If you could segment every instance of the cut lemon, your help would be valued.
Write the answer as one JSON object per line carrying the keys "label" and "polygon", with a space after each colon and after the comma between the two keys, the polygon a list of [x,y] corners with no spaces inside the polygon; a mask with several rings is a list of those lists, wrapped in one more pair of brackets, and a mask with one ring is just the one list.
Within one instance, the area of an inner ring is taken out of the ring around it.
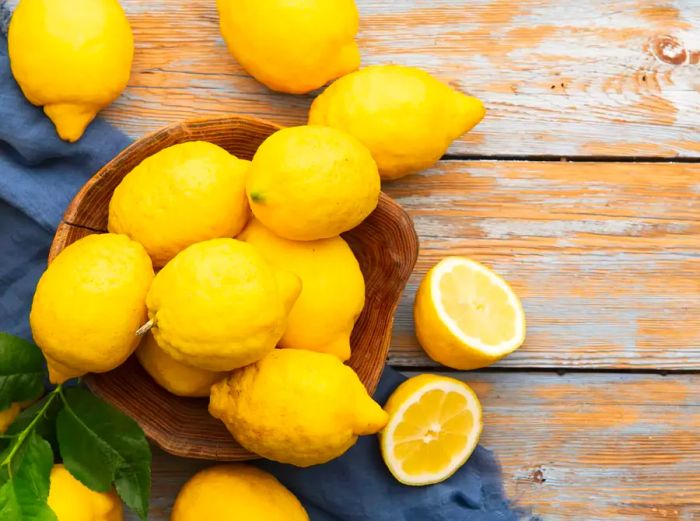
{"label": "cut lemon", "polygon": [[414,317],[417,338],[428,355],[437,362],[456,369],[467,370],[488,366],[514,351],[524,343],[526,327],[524,313],[520,300],[504,280],[482,264],[463,257],[446,257],[430,270],[419,287],[415,300]]}
{"label": "cut lemon", "polygon": [[399,386],[389,399],[384,408],[391,418],[380,435],[382,455],[387,466],[396,479],[406,485],[418,486],[438,483],[448,478],[464,464],[477,446],[483,427],[481,406],[477,397],[468,385],[456,379],[426,374],[409,379]]}

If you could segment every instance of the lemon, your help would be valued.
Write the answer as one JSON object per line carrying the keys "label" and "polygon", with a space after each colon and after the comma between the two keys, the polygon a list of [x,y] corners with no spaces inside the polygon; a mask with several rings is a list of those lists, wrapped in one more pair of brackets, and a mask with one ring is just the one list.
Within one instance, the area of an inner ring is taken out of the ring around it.
{"label": "lemon", "polygon": [[309,521],[309,517],[298,499],[273,476],[266,472],[245,464],[225,464],[208,468],[195,474],[181,489],[174,504],[170,521]]}
{"label": "lemon", "polygon": [[181,250],[194,243],[221,237],[232,237],[238,234],[245,225],[249,212],[245,191],[245,176],[251,162],[238,159],[219,146],[207,142],[195,141],[175,145],[162,150],[146,159],[130,172],[117,187],[110,202],[108,227],[111,232],[122,233],[141,243],[150,255],[156,267],[161,267]]}
{"label": "lemon", "polygon": [[21,404],[18,402],[13,402],[7,409],[0,411],[0,434],[4,434],[19,414],[21,410]]}
{"label": "lemon", "polygon": [[371,398],[353,370],[343,364],[337,357],[324,353],[293,349],[276,349],[256,363],[234,371],[229,378],[216,383],[212,388],[209,409],[213,416],[222,420],[237,441],[248,450],[268,459],[303,467],[326,462],[341,455],[356,443],[358,436],[377,433],[386,424],[387,414]]}
{"label": "lemon", "polygon": [[214,372],[189,366],[174,359],[158,346],[152,334],[148,332],[136,351],[136,355],[140,363],[153,379],[162,387],[175,395],[187,397],[204,397],[209,396],[211,384],[212,385],[227,374],[223,372]]}
{"label": "lemon", "polygon": [[262,83],[274,90],[289,93],[305,93],[320,87],[329,81],[358,68],[360,63],[360,53],[354,38],[358,30],[359,16],[354,0],[296,0],[292,2],[285,0],[217,0],[221,32],[231,53],[244,69]]}
{"label": "lemon", "polygon": [[453,89],[421,69],[396,65],[376,65],[363,68],[337,80],[315,99],[309,112],[309,124],[325,125],[343,130],[358,138],[369,150],[377,163],[381,177],[386,180],[395,179],[431,166],[444,154],[452,141],[478,124],[484,118],[485,110],[481,101]]}
{"label": "lemon", "polygon": [[24,95],[32,104],[44,107],[45,114],[52,120],[60,137],[71,142],[77,141],[98,112],[117,98],[126,86],[129,79],[134,50],[132,31],[118,0],[19,0],[9,25],[8,48],[12,72]]}
{"label": "lemon", "polygon": [[249,174],[246,187],[253,214],[268,228],[281,237],[294,240],[312,240],[334,237],[360,224],[377,206],[380,190],[380,180],[375,163],[367,149],[353,137],[334,129],[316,126],[300,126],[280,130],[266,139],[255,154]]}
{"label": "lemon", "polygon": [[112,491],[107,493],[100,493],[92,491],[71,475],[63,465],[57,464],[52,468],[50,476],[50,487],[48,499],[48,504],[57,516],[58,521],[123,521],[122,505],[116,494]]}
{"label": "lemon", "polygon": [[296,274],[302,280],[302,290],[288,317],[287,328],[279,343],[280,347],[290,347],[332,353],[344,361],[351,357],[350,336],[354,325],[364,305],[365,297],[364,279],[359,264],[347,243],[340,237],[310,241],[293,241],[277,237],[256,220],[252,220],[238,238],[256,246],[269,263],[280,269],[286,269]]}
{"label": "lemon", "polygon": [[35,342],[42,350],[48,362],[49,375],[52,383],[61,383],[66,380],[90,372],[101,373],[115,368],[125,361],[138,345],[139,339],[135,332],[146,319],[145,297],[154,275],[151,261],[142,246],[124,235],[110,234],[98,234],[85,237],[66,247],[50,264],[39,280],[33,300],[30,316],[30,325]]}
{"label": "lemon", "polygon": [[468,385],[454,378],[425,374],[412,378],[402,383],[390,397],[384,408],[389,415],[389,421],[380,435],[382,456],[392,474],[403,484],[416,486],[438,483],[447,479],[464,464],[477,446],[483,428],[482,409],[478,398]]}
{"label": "lemon", "polygon": [[152,332],[159,346],[179,362],[210,371],[226,371],[255,362],[272,350],[283,334],[288,314],[301,289],[299,279],[290,272],[272,269],[253,245],[233,239],[213,239],[189,246],[173,258],[156,276],[147,297],[148,314],[153,324]]}
{"label": "lemon", "polygon": [[416,334],[421,345],[432,359],[451,368],[466,370],[488,366],[514,351],[524,343],[526,331],[525,315],[520,300],[503,279],[481,264],[463,257],[447,257],[431,269],[421,283],[416,295],[414,310]]}

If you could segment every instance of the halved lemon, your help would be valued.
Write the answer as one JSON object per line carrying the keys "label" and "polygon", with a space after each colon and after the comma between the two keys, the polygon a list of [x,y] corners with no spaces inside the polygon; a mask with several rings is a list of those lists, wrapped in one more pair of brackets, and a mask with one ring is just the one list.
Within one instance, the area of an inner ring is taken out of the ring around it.
{"label": "halved lemon", "polygon": [[464,464],[477,446],[483,427],[482,410],[479,400],[470,387],[461,381],[447,377],[425,374],[410,379],[400,385],[388,400],[384,408],[391,418],[380,435],[381,449],[385,463],[397,480],[406,485],[418,486],[438,483],[448,478]]}
{"label": "halved lemon", "polygon": [[467,370],[488,366],[514,351],[524,343],[526,330],[525,316],[520,300],[504,280],[481,263],[462,257],[447,257],[434,266],[423,280],[416,295],[414,317],[417,338],[428,355],[437,362],[456,369]]}

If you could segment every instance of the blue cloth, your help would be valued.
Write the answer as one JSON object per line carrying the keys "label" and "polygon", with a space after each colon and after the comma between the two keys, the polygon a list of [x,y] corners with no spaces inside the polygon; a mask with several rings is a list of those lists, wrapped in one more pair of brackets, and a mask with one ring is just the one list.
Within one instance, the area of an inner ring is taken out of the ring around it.
{"label": "blue cloth", "polygon": [[[67,144],[58,138],[51,123],[38,108],[32,106],[24,99],[10,72],[5,38],[0,34],[0,329],[29,339],[28,315],[35,284],[45,267],[49,244],[65,207],[86,180],[129,143],[127,137],[103,121],[97,120],[91,124],[82,139],[75,144]],[[365,436],[341,458],[327,464],[305,469],[263,461],[258,464],[273,473],[303,501],[313,521],[509,521],[519,519],[519,514],[510,509],[502,491],[500,473],[493,455],[480,446],[466,465],[443,484],[417,488],[404,486],[395,481],[382,462],[376,436]],[[403,378],[398,372],[387,368],[375,397],[382,404]]]}

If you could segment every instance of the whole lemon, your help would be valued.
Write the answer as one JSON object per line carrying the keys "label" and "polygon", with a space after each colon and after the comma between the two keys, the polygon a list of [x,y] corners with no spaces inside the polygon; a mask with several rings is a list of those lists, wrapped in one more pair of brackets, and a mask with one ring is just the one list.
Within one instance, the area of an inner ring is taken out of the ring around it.
{"label": "whole lemon", "polygon": [[138,345],[139,339],[135,332],[146,319],[145,298],[154,275],[151,261],[143,247],[126,236],[108,233],[87,236],[66,247],[50,264],[39,280],[34,296],[30,316],[30,325],[35,342],[42,350],[47,360],[50,379],[54,384],[91,372],[102,373],[115,368],[125,361]]}
{"label": "whole lemon", "polygon": [[55,464],[51,471],[48,504],[57,516],[58,521],[123,521],[123,515],[122,504],[114,491],[103,493],[92,491],[71,475],[67,469],[61,464]]}
{"label": "whole lemon", "polygon": [[258,149],[253,159],[246,186],[248,196],[253,214],[268,228],[281,237],[294,240],[312,240],[334,237],[360,224],[377,207],[380,190],[380,180],[376,165],[369,152],[360,142],[342,131],[320,126],[300,126],[283,129],[268,137]]}
{"label": "whole lemon", "polygon": [[212,385],[227,374],[223,372],[214,372],[190,366],[176,360],[159,347],[152,334],[148,332],[136,351],[137,358],[143,367],[156,382],[165,389],[178,396],[193,397],[204,397],[209,396],[211,384]]}
{"label": "whole lemon", "polygon": [[297,349],[276,349],[256,363],[234,371],[229,377],[212,386],[209,409],[213,416],[222,420],[237,441],[248,450],[268,459],[303,467],[327,462],[341,455],[356,443],[358,436],[376,433],[386,424],[388,416],[368,394],[355,372],[333,355]]}
{"label": "whole lemon", "polygon": [[485,110],[482,101],[453,89],[421,69],[396,65],[376,65],[364,68],[339,79],[329,86],[312,104],[309,115],[309,124],[324,125],[340,129],[353,135],[369,149],[377,163],[382,179],[390,180],[430,167],[444,154],[452,141],[472,128],[484,118]]}
{"label": "whole lemon", "polygon": [[131,28],[118,0],[20,0],[12,17],[8,37],[8,48],[12,72],[27,99],[34,105],[43,106],[45,114],[52,120],[60,137],[71,142],[78,140],[97,113],[117,98],[126,86],[129,79],[134,50]]}
{"label": "whole lemon", "polygon": [[255,246],[272,265],[280,269],[286,269],[296,274],[302,280],[302,292],[289,314],[287,328],[279,344],[282,347],[290,347],[332,353],[344,361],[350,357],[350,336],[354,325],[364,305],[365,297],[364,279],[358,262],[348,244],[340,237],[310,241],[293,241],[278,237],[254,219],[246,227],[239,238]]}
{"label": "whole lemon", "polygon": [[257,361],[273,349],[283,334],[288,314],[301,289],[299,278],[289,272],[272,269],[253,245],[233,239],[214,239],[189,246],[173,258],[156,276],[147,297],[148,315],[153,324],[152,332],[159,346],[175,359],[188,365],[211,371],[228,371]]}
{"label": "whole lemon", "polygon": [[273,90],[295,94],[306,93],[320,87],[329,81],[358,68],[360,64],[360,52],[354,39],[359,27],[359,14],[353,0],[229,0],[217,0],[221,32],[230,52],[248,73]]}
{"label": "whole lemon", "polygon": [[194,141],[175,145],[164,149],[144,160],[126,176],[117,187],[110,202],[108,227],[111,232],[124,234],[141,243],[152,258],[155,267],[161,267],[181,250],[192,244],[213,238],[232,237],[239,233],[245,225],[249,212],[245,191],[245,177],[251,162],[238,159],[219,146],[208,142]]}
{"label": "whole lemon", "polygon": [[245,464],[226,464],[208,468],[195,474],[181,489],[174,504],[170,521],[308,521],[309,517],[298,499],[273,476],[266,472]]}

